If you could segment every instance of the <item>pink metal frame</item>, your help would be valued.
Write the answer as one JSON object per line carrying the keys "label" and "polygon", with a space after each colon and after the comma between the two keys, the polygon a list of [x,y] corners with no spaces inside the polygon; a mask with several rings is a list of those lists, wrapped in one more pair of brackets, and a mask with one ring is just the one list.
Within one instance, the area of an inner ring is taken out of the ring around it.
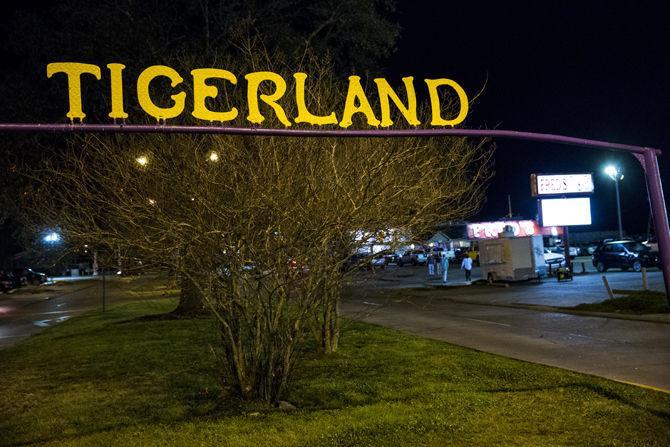
{"label": "pink metal frame", "polygon": [[634,154],[642,165],[649,191],[649,197],[657,234],[662,265],[666,295],[670,304],[670,230],[657,158],[661,153],[660,149],[551,134],[505,130],[451,129],[362,130],[308,129],[277,129],[252,127],[204,126],[140,125],[112,124],[64,124],[0,123],[0,132],[54,133],[163,133],[186,134],[222,134],[256,136],[313,137],[349,138],[372,137],[386,138],[395,137],[431,137],[450,136],[515,139],[546,142],[627,152]]}

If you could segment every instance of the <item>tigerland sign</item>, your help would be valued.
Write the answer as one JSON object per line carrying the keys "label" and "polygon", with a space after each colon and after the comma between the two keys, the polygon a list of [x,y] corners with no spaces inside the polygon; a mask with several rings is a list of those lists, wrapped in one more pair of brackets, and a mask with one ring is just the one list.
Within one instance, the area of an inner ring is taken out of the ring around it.
{"label": "tigerland sign", "polygon": [[[384,78],[375,78],[379,111],[374,111],[358,76],[350,76],[345,100],[339,114],[334,111],[326,115],[315,115],[308,110],[305,100],[308,74],[297,72],[293,76],[297,116],[289,117],[280,103],[287,90],[287,81],[280,75],[266,70],[243,75],[246,82],[247,121],[253,124],[261,124],[265,119],[259,107],[259,102],[265,103],[281,123],[287,127],[295,123],[306,123],[314,125],[338,125],[343,128],[351,127],[353,115],[362,114],[368,125],[376,127],[388,127],[394,124],[391,115],[391,102],[409,125],[416,126],[421,124],[417,115],[417,101],[413,76],[403,78],[406,101],[402,101],[400,97]],[[185,80],[176,70],[168,66],[156,65],[144,69],[137,78],[136,87],[139,106],[150,116],[160,121],[178,117],[184,112],[187,93],[181,89]],[[193,96],[192,100],[193,108],[190,112],[194,118],[211,122],[229,122],[238,118],[239,112],[235,106],[227,110],[211,110],[206,103],[207,98],[217,98],[220,89],[207,81],[221,80],[236,86],[238,77],[230,71],[216,68],[199,68],[191,71]],[[468,112],[468,98],[463,88],[451,79],[424,79],[430,101],[431,113],[430,126],[454,126],[464,121]],[[83,75],[93,76],[100,81],[102,69],[97,65],[69,62],[55,62],[47,65],[47,78],[63,73],[66,77],[69,91],[69,109],[67,116],[73,122],[77,120],[82,121],[85,117],[82,106],[81,80]],[[109,71],[109,85],[111,100],[109,117],[113,119],[126,119],[128,115],[124,109],[123,74],[124,64],[111,63],[106,66]],[[171,96],[170,107],[161,107],[156,100],[150,93],[150,87],[155,78],[167,77],[174,92]],[[451,89],[458,99],[456,116],[442,117],[439,89]],[[260,94],[259,87],[265,83],[273,84],[274,90],[271,94]]]}

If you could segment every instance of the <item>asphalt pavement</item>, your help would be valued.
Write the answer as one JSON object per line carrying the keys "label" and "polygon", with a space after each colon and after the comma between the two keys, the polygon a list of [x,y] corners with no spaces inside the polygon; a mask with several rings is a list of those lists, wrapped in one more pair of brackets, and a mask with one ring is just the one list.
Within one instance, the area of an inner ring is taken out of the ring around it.
{"label": "asphalt pavement", "polygon": [[[102,282],[99,278],[59,278],[54,282],[37,286],[28,286],[0,296],[0,348],[14,344],[45,328],[59,323],[84,312],[98,309],[102,312]],[[106,288],[105,299],[107,305],[135,298],[119,286],[119,278],[109,278],[105,284]]]}
{"label": "asphalt pavement", "polygon": [[666,324],[582,316],[471,304],[457,303],[421,297],[387,298],[377,295],[369,295],[363,298],[345,300],[341,307],[344,314],[360,320],[483,351],[523,360],[670,391],[670,325]]}
{"label": "asphalt pavement", "polygon": [[[578,258],[574,264],[575,275],[571,281],[559,281],[554,277],[545,278],[541,281],[527,281],[509,284],[503,283],[498,285],[510,287],[483,287],[473,286],[465,281],[464,272],[455,265],[451,265],[448,274],[448,281],[444,287],[455,289],[451,292],[454,298],[489,304],[520,304],[565,307],[571,307],[583,303],[590,303],[602,301],[609,298],[601,276],[606,276],[611,288],[615,290],[642,290],[642,273],[630,271],[624,272],[618,269],[613,269],[603,274],[597,272],[590,263],[590,258]],[[428,277],[426,266],[408,266],[398,267],[392,264],[383,269],[361,273],[354,278],[354,285],[361,287],[392,288],[414,288],[442,286],[441,279]],[[649,290],[664,291],[663,275],[659,269],[654,268],[647,271],[647,282]],[[479,267],[474,267],[472,274],[472,284],[482,279]],[[582,275],[582,264],[585,268]]]}
{"label": "asphalt pavement", "polygon": [[[382,271],[360,273],[348,288],[341,309],[346,316],[487,352],[670,391],[670,315],[639,317],[644,321],[571,314],[548,311],[540,306],[572,306],[584,302],[602,301],[608,297],[600,275],[595,272],[577,275],[573,281],[559,282],[553,278],[498,287],[482,285],[469,285],[458,268],[449,269],[449,286],[439,288],[440,281],[428,278],[426,267],[401,267],[390,266]],[[641,274],[633,272],[610,271],[605,273],[614,289],[641,289]],[[663,291],[662,272],[650,270],[647,275],[651,288]]]}

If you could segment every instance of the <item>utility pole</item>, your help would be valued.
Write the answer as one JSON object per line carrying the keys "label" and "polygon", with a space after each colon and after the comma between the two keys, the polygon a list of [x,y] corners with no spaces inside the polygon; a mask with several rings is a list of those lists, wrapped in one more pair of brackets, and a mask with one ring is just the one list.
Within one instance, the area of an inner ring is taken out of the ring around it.
{"label": "utility pole", "polygon": [[616,196],[617,206],[618,226],[619,232],[619,238],[623,240],[623,231],[621,215],[620,193],[619,188],[619,181],[625,178],[621,171],[617,166],[613,165],[609,165],[604,170],[607,175],[614,181],[615,185]]}
{"label": "utility pole", "polygon": [[614,179],[615,183],[616,196],[617,204],[618,225],[619,233],[619,238],[623,240],[623,230],[622,226],[621,209],[620,200],[619,183],[619,179],[618,177]]}

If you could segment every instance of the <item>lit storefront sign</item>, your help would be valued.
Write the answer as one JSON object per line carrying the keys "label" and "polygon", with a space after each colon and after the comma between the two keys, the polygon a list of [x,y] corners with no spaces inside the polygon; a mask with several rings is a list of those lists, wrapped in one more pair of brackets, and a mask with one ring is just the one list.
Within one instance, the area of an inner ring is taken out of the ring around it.
{"label": "lit storefront sign", "polygon": [[467,225],[467,234],[469,239],[494,239],[499,237],[499,233],[503,232],[506,226],[511,226],[514,236],[519,237],[538,235],[551,236],[556,236],[562,234],[562,229],[554,227],[540,227],[535,220],[510,220],[506,221],[501,221],[472,223]]}
{"label": "lit storefront sign", "polygon": [[540,214],[543,225],[554,226],[591,225],[591,215],[590,198],[586,197],[579,197],[575,198],[562,198],[540,199]]}
{"label": "lit storefront sign", "polygon": [[531,174],[531,191],[533,196],[579,194],[590,194],[594,192],[594,185],[591,173],[584,174],[558,174],[554,175],[536,174]]}

